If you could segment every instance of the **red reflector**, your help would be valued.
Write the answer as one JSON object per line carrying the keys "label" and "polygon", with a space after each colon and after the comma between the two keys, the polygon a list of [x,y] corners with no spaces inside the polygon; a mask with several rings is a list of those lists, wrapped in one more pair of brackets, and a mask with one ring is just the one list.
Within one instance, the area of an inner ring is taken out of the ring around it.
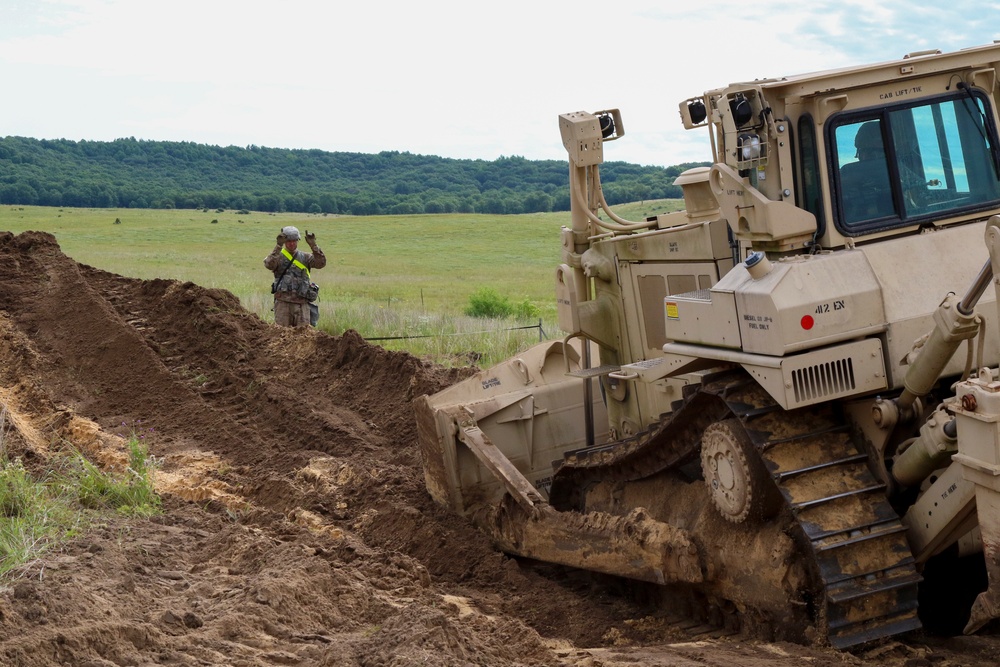
{"label": "red reflector", "polygon": [[810,330],[814,325],[814,318],[810,315],[804,315],[801,320],[801,324],[802,328],[806,330]]}

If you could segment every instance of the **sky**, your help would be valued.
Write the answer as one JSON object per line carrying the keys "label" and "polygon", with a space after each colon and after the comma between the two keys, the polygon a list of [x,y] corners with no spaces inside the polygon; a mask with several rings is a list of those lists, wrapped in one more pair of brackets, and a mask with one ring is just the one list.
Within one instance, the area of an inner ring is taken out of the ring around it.
{"label": "sky", "polygon": [[605,147],[605,159],[663,166],[711,159],[707,129],[684,131],[678,112],[679,102],[730,83],[885,61],[925,49],[955,50],[1000,41],[1000,0],[816,0],[812,1],[514,0],[473,2],[452,0],[168,0],[0,0],[0,136],[106,141],[120,138],[369,153],[396,151],[453,158],[493,160],[502,157],[566,160],[557,124],[559,113],[620,108],[626,135]]}

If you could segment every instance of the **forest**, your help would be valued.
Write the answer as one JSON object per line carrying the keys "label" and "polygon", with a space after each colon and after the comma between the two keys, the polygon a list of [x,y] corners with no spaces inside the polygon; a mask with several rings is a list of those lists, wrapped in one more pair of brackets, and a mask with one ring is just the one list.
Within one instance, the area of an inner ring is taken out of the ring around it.
{"label": "forest", "polygon": [[[0,138],[0,204],[108,208],[244,209],[268,212],[298,212],[360,215],[440,213],[514,214],[569,210],[568,167],[566,161],[501,157],[493,161],[453,159],[393,151],[371,154],[270,148],[253,145],[243,147],[121,138],[110,142],[37,139],[9,136]],[[674,180],[683,170],[706,163],[688,163],[669,167],[641,166],[623,162],[607,162],[600,167],[605,195],[610,204],[682,196]]]}

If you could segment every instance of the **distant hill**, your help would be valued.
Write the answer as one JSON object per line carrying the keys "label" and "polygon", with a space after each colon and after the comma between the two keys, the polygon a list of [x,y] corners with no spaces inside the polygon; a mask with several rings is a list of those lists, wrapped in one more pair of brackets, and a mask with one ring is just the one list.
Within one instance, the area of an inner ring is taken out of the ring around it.
{"label": "distant hill", "polygon": [[[221,147],[187,142],[146,141],[127,138],[107,142],[33,139],[9,136],[0,139],[0,204],[40,205],[74,207],[169,208],[217,208],[363,215],[466,212],[500,214],[569,210],[568,169],[566,161],[502,157],[494,161],[451,159],[390,151],[372,154],[265,148],[253,145]],[[683,170],[705,163],[690,163],[664,168],[609,161],[601,166],[605,196],[610,204],[641,200],[681,197],[681,189],[672,182]]]}

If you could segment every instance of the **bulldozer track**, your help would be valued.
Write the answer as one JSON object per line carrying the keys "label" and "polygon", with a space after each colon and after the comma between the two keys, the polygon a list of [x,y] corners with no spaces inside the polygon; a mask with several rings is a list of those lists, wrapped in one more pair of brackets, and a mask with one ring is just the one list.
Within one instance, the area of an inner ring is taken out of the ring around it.
{"label": "bulldozer track", "polygon": [[917,588],[921,579],[906,539],[904,526],[886,498],[884,484],[870,471],[868,454],[854,439],[849,424],[840,415],[836,405],[828,404],[785,411],[743,372],[730,372],[710,377],[673,412],[636,436],[594,449],[568,453],[553,485],[552,505],[581,510],[582,496],[592,480],[633,481],[691,461],[700,448],[700,434],[709,423],[733,416],[739,420],[781,494],[792,518],[798,544],[813,576],[813,599],[801,601],[810,606],[815,625],[833,646],[842,649],[921,627],[917,615]]}

